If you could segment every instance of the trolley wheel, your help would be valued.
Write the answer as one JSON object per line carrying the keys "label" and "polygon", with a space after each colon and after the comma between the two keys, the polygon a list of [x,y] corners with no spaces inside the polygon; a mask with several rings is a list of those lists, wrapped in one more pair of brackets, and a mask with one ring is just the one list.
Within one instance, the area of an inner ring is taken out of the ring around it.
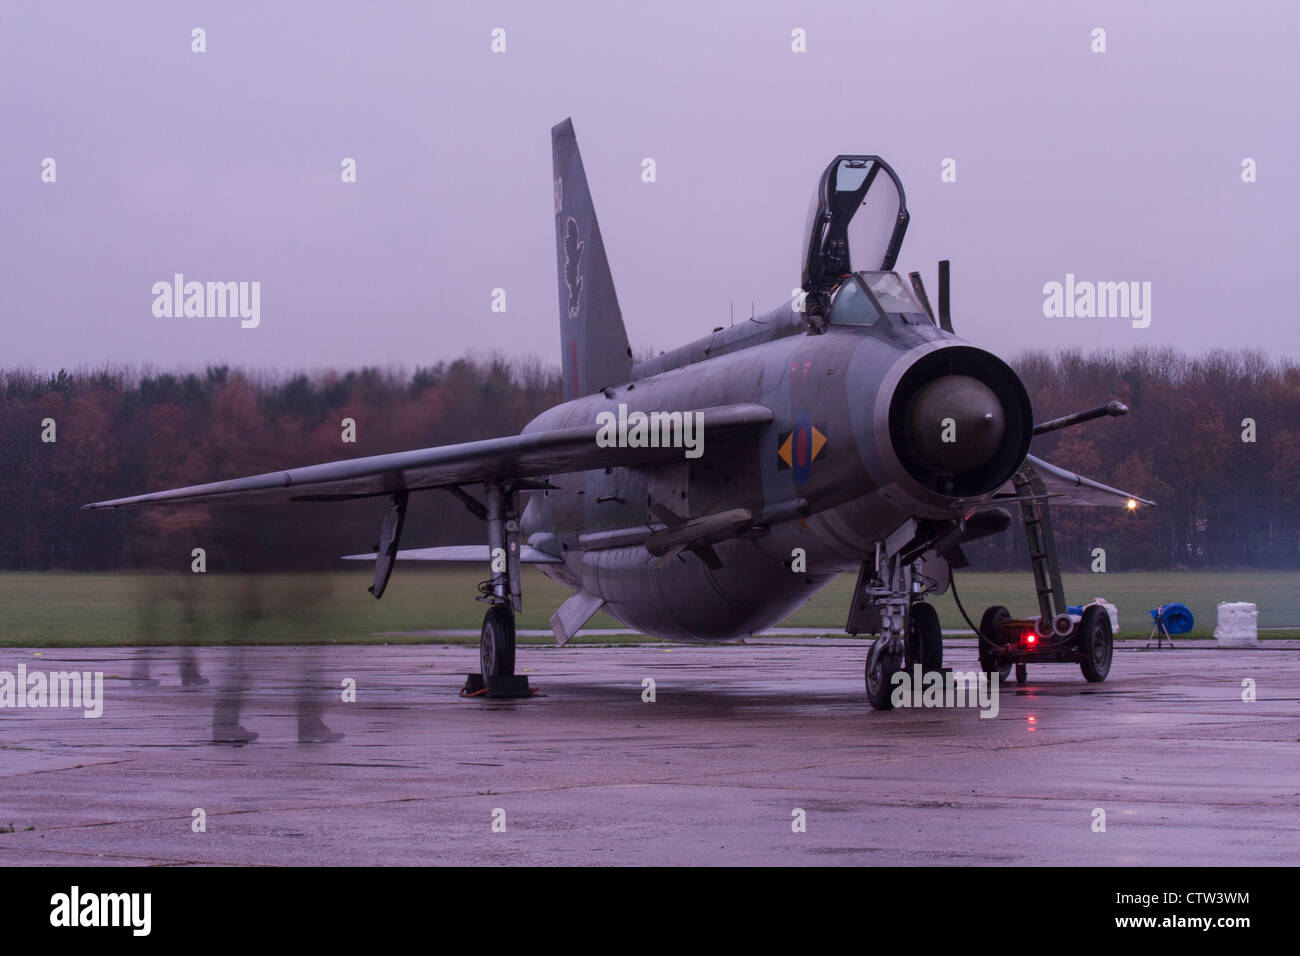
{"label": "trolley wheel", "polygon": [[[994,625],[1003,620],[1010,619],[1011,615],[1007,608],[999,605],[987,607],[981,618],[979,629],[981,635],[990,640],[996,640]],[[995,664],[992,654],[987,650],[984,640],[980,640],[978,651],[981,669],[986,673],[998,672],[1001,683],[1009,679],[1013,665],[1008,664],[999,668]]]}
{"label": "trolley wheel", "polygon": [[1078,640],[1077,649],[1085,658],[1080,665],[1084,677],[1090,682],[1102,682],[1107,678],[1113,658],[1113,638],[1109,616],[1105,609],[1096,604],[1085,608],[1078,626]]}
{"label": "trolley wheel", "polygon": [[481,632],[480,651],[481,672],[484,677],[513,675],[515,662],[515,626],[513,609],[506,604],[495,604],[490,606],[485,614]]}
{"label": "trolley wheel", "polygon": [[1017,683],[1022,685],[1027,683],[1027,665],[1024,663],[1017,663],[1015,666],[1015,674]]}

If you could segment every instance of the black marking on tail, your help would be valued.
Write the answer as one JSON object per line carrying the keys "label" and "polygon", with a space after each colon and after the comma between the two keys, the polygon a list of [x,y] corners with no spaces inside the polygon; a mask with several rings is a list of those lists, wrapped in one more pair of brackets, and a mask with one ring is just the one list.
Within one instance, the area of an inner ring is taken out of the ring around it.
{"label": "black marking on tail", "polygon": [[584,246],[579,236],[579,227],[576,219],[570,215],[565,221],[563,243],[563,277],[568,290],[568,319],[573,320],[579,319],[580,301],[583,284],[581,269],[581,258]]}

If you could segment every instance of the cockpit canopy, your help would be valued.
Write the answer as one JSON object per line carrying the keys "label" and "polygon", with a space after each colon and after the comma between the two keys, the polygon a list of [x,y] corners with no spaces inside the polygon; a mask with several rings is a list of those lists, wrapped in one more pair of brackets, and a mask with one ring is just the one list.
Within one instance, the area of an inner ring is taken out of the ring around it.
{"label": "cockpit canopy", "polygon": [[834,292],[829,313],[829,324],[843,326],[873,326],[884,313],[899,315],[904,321],[913,324],[929,324],[930,320],[927,313],[895,273],[886,271],[860,272],[843,278]]}
{"label": "cockpit canopy", "polygon": [[895,172],[880,157],[840,155],[823,172],[813,197],[805,231],[803,287],[806,291],[828,292],[846,275],[855,272],[891,271],[900,249],[909,219],[902,186]]}

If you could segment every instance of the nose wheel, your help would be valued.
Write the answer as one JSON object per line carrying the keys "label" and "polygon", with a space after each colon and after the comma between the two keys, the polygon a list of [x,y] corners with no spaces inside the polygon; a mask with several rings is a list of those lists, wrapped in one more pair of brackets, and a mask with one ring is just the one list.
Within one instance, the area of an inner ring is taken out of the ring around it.
{"label": "nose wheel", "polygon": [[873,643],[866,662],[865,671],[865,683],[868,700],[872,708],[878,710],[891,710],[893,705],[891,699],[893,687],[892,678],[903,667],[902,654],[891,648],[888,635],[879,638]]}
{"label": "nose wheel", "polygon": [[943,650],[941,626],[937,612],[929,603],[919,602],[911,605],[908,611],[907,639],[905,645],[888,632],[873,642],[865,667],[865,681],[868,700],[873,708],[879,710],[892,710],[893,675],[901,670],[910,672],[913,664],[920,664],[923,673],[942,671]]}
{"label": "nose wheel", "polygon": [[910,663],[920,663],[924,673],[942,670],[943,658],[942,629],[936,608],[927,603],[916,603],[911,606],[909,630],[911,639],[910,650]]}

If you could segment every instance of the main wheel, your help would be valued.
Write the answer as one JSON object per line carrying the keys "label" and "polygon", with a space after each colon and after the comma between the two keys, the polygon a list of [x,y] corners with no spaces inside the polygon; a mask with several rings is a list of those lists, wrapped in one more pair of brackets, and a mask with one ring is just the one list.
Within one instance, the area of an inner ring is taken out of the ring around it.
{"label": "main wheel", "polygon": [[936,609],[930,604],[922,602],[911,605],[910,613],[910,624],[913,652],[924,673],[941,670],[943,661],[942,633],[939,619]]}
{"label": "main wheel", "polygon": [[1078,627],[1078,649],[1085,659],[1080,665],[1084,677],[1090,682],[1102,682],[1107,678],[1111,665],[1113,654],[1113,637],[1109,616],[1105,608],[1093,604],[1085,609]]}
{"label": "main wheel", "polygon": [[892,677],[902,666],[901,655],[886,649],[885,638],[881,637],[873,643],[868,656],[865,669],[865,682],[868,699],[873,709],[886,710],[892,709],[891,697],[893,688]]}
{"label": "main wheel", "polygon": [[484,677],[513,675],[515,660],[515,627],[513,610],[507,604],[495,604],[489,607],[485,615],[481,633],[480,648],[481,673]]}
{"label": "main wheel", "polygon": [[[1009,611],[1005,606],[995,605],[987,608],[981,618],[979,629],[980,633],[984,638],[996,642],[997,638],[994,627],[998,622],[1012,618]],[[984,640],[980,640],[978,651],[981,669],[986,673],[998,672],[1000,682],[1006,682],[1010,677],[1013,665],[1009,664],[997,668],[994,657],[987,648]]]}

